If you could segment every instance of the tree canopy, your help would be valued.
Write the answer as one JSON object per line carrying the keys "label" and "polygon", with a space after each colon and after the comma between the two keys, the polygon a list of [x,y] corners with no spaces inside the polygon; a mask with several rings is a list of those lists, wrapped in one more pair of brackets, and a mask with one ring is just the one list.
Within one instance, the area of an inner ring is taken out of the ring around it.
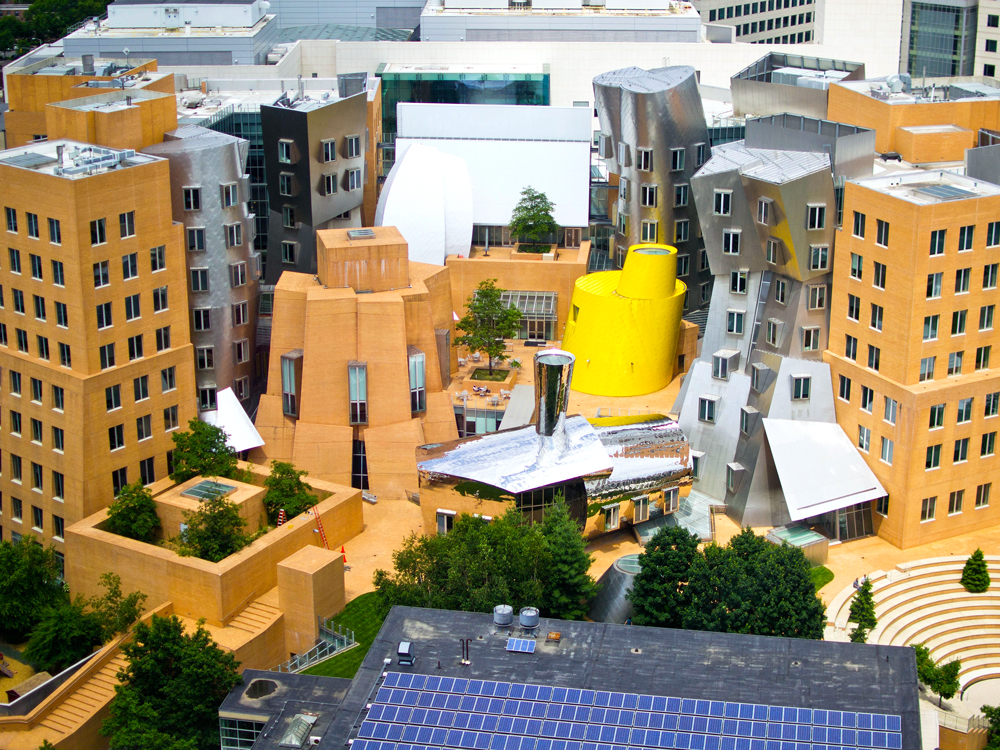
{"label": "tree canopy", "polygon": [[501,301],[501,296],[504,291],[495,285],[496,279],[487,279],[480,282],[476,290],[467,300],[466,313],[456,324],[456,328],[465,333],[456,337],[454,342],[455,346],[463,346],[471,352],[480,352],[487,355],[489,370],[492,375],[494,360],[502,362],[509,358],[505,353],[506,345],[504,339],[513,338],[519,331],[522,314],[516,307],[509,306]]}
{"label": "tree canopy", "polygon": [[958,677],[961,670],[961,660],[955,660],[939,665],[934,662],[927,647],[922,644],[914,644],[918,678],[923,684],[933,692],[939,695],[939,707],[944,699],[950,699],[958,692],[960,685]]}
{"label": "tree canopy", "polygon": [[510,236],[520,241],[533,244],[550,242],[550,237],[558,231],[559,227],[552,216],[554,205],[548,198],[544,192],[537,191],[528,186],[522,190],[520,200],[513,210],[509,225]]}
{"label": "tree canopy", "polygon": [[995,706],[983,705],[980,710],[989,723],[986,748],[988,750],[1000,750],[1000,706]]}
{"label": "tree canopy", "polygon": [[853,598],[850,609],[848,620],[857,624],[850,634],[851,642],[860,643],[865,643],[870,632],[877,626],[877,622],[871,582],[866,576]]}
{"label": "tree canopy", "polygon": [[285,510],[287,518],[292,518],[304,512],[316,504],[316,497],[309,492],[309,487],[300,479],[308,473],[297,469],[289,462],[272,461],[270,475],[263,481],[267,492],[263,501],[266,508],[269,522],[274,523],[281,509]]}
{"label": "tree canopy", "polygon": [[187,527],[179,537],[179,553],[183,556],[192,556],[213,562],[218,562],[247,546],[251,540],[245,532],[246,520],[241,516],[237,505],[220,494],[215,494],[201,501],[198,511],[185,511],[183,514]]}
{"label": "tree canopy", "polygon": [[589,601],[596,594],[597,588],[595,581],[588,573],[594,556],[586,552],[586,546],[578,523],[570,516],[567,504],[561,498],[544,512],[541,530],[547,549],[546,567],[543,573],[543,608],[546,616],[562,619],[574,620],[581,619],[587,614]]}
{"label": "tree canopy", "polygon": [[787,545],[775,546],[746,528],[725,546],[710,544],[703,551],[691,550],[695,540],[665,526],[655,536],[640,559],[641,569],[628,596],[636,609],[632,622],[700,630],[822,639],[825,613],[809,574],[809,566],[801,550]]}
{"label": "tree canopy", "polygon": [[971,593],[982,593],[988,590],[990,585],[990,577],[987,565],[982,550],[977,548],[975,552],[968,559],[964,567],[961,579],[962,585]]}
{"label": "tree canopy", "polygon": [[65,589],[60,579],[61,569],[54,546],[44,547],[31,535],[26,535],[16,542],[0,541],[0,634],[6,639],[16,643],[24,639],[41,620],[49,607],[58,605],[66,601]]}
{"label": "tree canopy", "polygon": [[160,750],[206,750],[219,747],[218,707],[231,689],[243,682],[237,671],[239,664],[233,655],[220,649],[200,623],[194,633],[185,633],[181,622],[175,615],[168,618],[154,616],[149,624],[136,624],[133,641],[122,646],[128,664],[118,673],[119,682],[100,733],[109,738],[111,750],[132,750],[139,747]]}
{"label": "tree canopy", "polygon": [[197,419],[191,419],[188,424],[188,431],[174,432],[171,436],[175,446],[173,452],[173,471],[169,477],[176,482],[183,482],[195,476],[237,478],[239,474],[237,454],[227,443],[226,433],[220,428]]}
{"label": "tree canopy", "polygon": [[103,0],[35,0],[27,10],[23,21],[12,15],[0,17],[0,51],[15,50],[24,51],[40,43],[58,39],[66,33],[67,28],[90,18],[104,14],[108,3]]}
{"label": "tree canopy", "polygon": [[151,492],[142,485],[141,480],[123,487],[108,508],[105,528],[109,532],[147,543],[152,543],[161,524]]}

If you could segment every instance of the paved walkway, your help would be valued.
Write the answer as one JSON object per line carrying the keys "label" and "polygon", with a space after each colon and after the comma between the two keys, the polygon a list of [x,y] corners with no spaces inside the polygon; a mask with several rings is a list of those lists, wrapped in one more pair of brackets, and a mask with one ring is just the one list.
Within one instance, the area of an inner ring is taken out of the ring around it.
{"label": "paved walkway", "polygon": [[423,533],[421,512],[418,506],[407,500],[379,499],[375,506],[363,502],[364,526],[362,533],[344,545],[349,569],[345,573],[345,600],[350,601],[362,594],[374,590],[372,580],[376,569],[392,570],[392,553],[401,547],[404,540],[413,533]]}

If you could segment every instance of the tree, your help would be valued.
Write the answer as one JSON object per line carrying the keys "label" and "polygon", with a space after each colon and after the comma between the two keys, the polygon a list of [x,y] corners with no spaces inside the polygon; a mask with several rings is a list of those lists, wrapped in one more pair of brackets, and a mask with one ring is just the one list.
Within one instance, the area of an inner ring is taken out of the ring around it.
{"label": "tree", "polygon": [[554,205],[543,192],[535,191],[529,185],[521,193],[521,198],[513,210],[509,225],[510,235],[520,241],[527,240],[531,245],[547,241],[550,236],[558,231],[559,227],[553,218],[551,213]]}
{"label": "tree", "polygon": [[980,710],[984,716],[989,722],[989,726],[987,736],[987,742],[986,746],[987,750],[1000,750],[1000,706],[995,707],[983,705]]}
{"label": "tree", "polygon": [[59,605],[67,599],[61,579],[61,567],[57,559],[54,546],[44,547],[31,535],[26,535],[14,543],[6,541],[0,542],[0,635],[14,643],[20,642],[42,618],[47,608]]}
{"label": "tree", "polygon": [[189,431],[173,433],[172,437],[175,447],[173,453],[173,471],[169,477],[176,482],[183,482],[195,476],[234,478],[238,472],[237,454],[227,443],[227,434],[220,428],[197,419],[191,419],[188,424]]}
{"label": "tree", "polygon": [[850,636],[851,642],[860,643],[866,643],[868,635],[877,625],[871,581],[866,577],[858,589],[852,601],[848,621],[857,623],[857,627],[852,630]]}
{"label": "tree", "polygon": [[933,692],[939,694],[939,707],[944,699],[949,699],[953,697],[960,687],[958,677],[961,670],[961,660],[954,660],[942,665],[936,665],[930,656],[929,649],[921,644],[913,644],[917,667],[918,679]]}
{"label": "tree", "polygon": [[509,358],[505,353],[505,339],[514,337],[520,328],[521,312],[515,307],[508,306],[501,301],[501,296],[504,290],[495,286],[496,279],[488,279],[479,283],[477,290],[467,299],[467,312],[455,326],[466,333],[455,338],[455,346],[464,346],[471,352],[481,352],[486,355],[489,363],[489,371],[492,376],[494,360],[502,362]]}
{"label": "tree", "polygon": [[127,595],[122,594],[120,577],[116,574],[109,572],[100,576],[100,583],[107,590],[104,596],[91,598],[88,603],[92,610],[98,617],[102,630],[102,640],[106,643],[119,634],[126,632],[130,626],[138,620],[143,611],[147,595],[139,591],[132,592]]}
{"label": "tree", "polygon": [[276,522],[279,510],[284,509],[288,518],[292,518],[307,510],[316,504],[316,497],[309,492],[309,487],[300,479],[308,473],[295,469],[294,465],[288,462],[272,461],[270,475],[263,481],[267,492],[263,501],[267,511],[269,522]]}
{"label": "tree", "polygon": [[964,567],[961,579],[962,584],[970,593],[982,593],[988,590],[991,581],[987,565],[982,550],[977,548],[967,561]]}
{"label": "tree", "polygon": [[199,621],[195,632],[188,634],[177,616],[166,618],[154,616],[148,625],[141,622],[135,626],[134,640],[121,646],[128,663],[118,673],[119,682],[100,732],[109,739],[112,750],[131,750],[139,747],[160,750],[205,750],[218,747],[218,706],[232,688],[242,683],[236,658],[218,647]]}
{"label": "tree", "polygon": [[660,528],[647,544],[643,553],[639,555],[640,572],[635,576],[632,590],[626,595],[634,607],[633,620],[634,624],[666,627],[680,627],[682,613],[687,604],[684,595],[684,587],[688,580],[692,564],[698,554],[699,538],[680,526],[665,526]]}
{"label": "tree", "polygon": [[108,508],[105,529],[112,533],[147,543],[152,543],[161,524],[151,492],[143,486],[141,480],[134,483],[124,486]]}
{"label": "tree", "polygon": [[571,620],[582,619],[588,611],[588,604],[598,588],[588,572],[594,557],[586,552],[585,544],[578,525],[571,517],[563,497],[559,496],[556,503],[544,511],[541,533],[547,544],[548,560],[544,574],[543,602],[547,616]]}
{"label": "tree", "polygon": [[242,518],[236,504],[217,493],[201,501],[199,509],[195,511],[187,511],[183,513],[187,527],[180,535],[180,554],[184,556],[193,556],[213,562],[218,562],[248,545],[250,541],[244,530],[247,525],[246,520]]}

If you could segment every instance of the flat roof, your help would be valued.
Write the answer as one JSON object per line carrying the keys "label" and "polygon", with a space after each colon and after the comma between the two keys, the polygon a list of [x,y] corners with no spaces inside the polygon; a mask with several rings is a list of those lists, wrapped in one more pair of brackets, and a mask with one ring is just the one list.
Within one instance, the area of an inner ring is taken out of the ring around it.
{"label": "flat roof", "polygon": [[[830,711],[867,712],[900,716],[902,750],[919,750],[921,744],[916,669],[912,648],[693,631],[540,618],[534,654],[507,652],[508,631],[494,627],[492,615],[395,606],[390,612],[342,702],[335,722],[319,747],[340,748],[365,716],[366,707],[377,695],[384,671],[474,681],[494,681],[562,688],[673,697],[683,699],[789,707],[824,712]],[[403,640],[412,643],[416,662],[410,668],[398,665],[395,651]],[[460,664],[458,639],[471,638],[469,666]],[[559,641],[548,640],[548,632],[559,632]]]}
{"label": "flat roof", "polygon": [[897,172],[854,180],[858,185],[896,198],[920,205],[928,205],[957,200],[973,199],[1000,195],[1000,186],[945,170],[917,170],[908,172]]}
{"label": "flat roof", "polygon": [[[81,142],[64,140],[38,142],[0,152],[0,166],[14,167],[69,179],[83,179],[87,177],[121,169],[153,163],[162,159],[129,150],[109,149]],[[58,146],[63,146],[62,162],[58,157]]]}
{"label": "flat roof", "polygon": [[650,9],[609,8],[604,6],[593,6],[570,8],[511,7],[493,8],[458,8],[433,5],[428,1],[420,15],[470,16],[536,17],[541,16],[571,16],[589,18],[608,16],[619,18],[624,17],[646,17],[669,18],[685,21],[689,20],[700,21],[700,15],[693,5],[686,3],[673,3],[670,7]]}
{"label": "flat roof", "polygon": [[[97,77],[114,77],[123,75],[136,68],[155,61],[155,58],[132,58],[125,64],[125,56],[118,58],[95,57],[94,62],[95,73],[83,73],[83,62],[81,56],[66,56],[60,54],[40,59],[26,57],[11,63],[7,68],[8,74],[29,75],[93,75]],[[144,75],[162,77],[169,74],[146,71]]]}
{"label": "flat roof", "polygon": [[391,63],[381,66],[377,75],[394,74],[415,74],[426,73],[459,74],[534,74],[539,75],[547,72],[545,64],[519,64],[515,65],[469,64],[412,64]]}
{"label": "flat roof", "polygon": [[[968,92],[967,96],[956,96],[952,98],[944,98],[946,84],[938,83],[932,88],[929,83],[926,90],[917,86],[909,92],[905,91],[894,92],[889,89],[886,78],[850,81],[839,81],[835,84],[890,105],[913,104],[933,104],[985,99],[992,100],[1000,98],[1000,88],[983,84],[975,85],[955,83],[954,91]],[[925,95],[927,89],[932,89],[936,93],[933,101]]]}
{"label": "flat roof", "polygon": [[747,148],[742,140],[713,147],[710,160],[696,173],[696,177],[737,170],[742,175],[774,184],[783,184],[823,170],[830,171],[830,155],[824,152],[783,151],[779,150]]}
{"label": "flat roof", "polygon": [[262,31],[266,25],[276,18],[275,14],[262,15],[252,27],[239,26],[233,27],[201,27],[187,26],[183,28],[169,29],[162,27],[112,27],[107,25],[107,20],[101,21],[100,26],[92,29],[82,27],[68,34],[66,38],[117,38],[150,37],[166,40],[178,40],[189,38],[254,36]]}

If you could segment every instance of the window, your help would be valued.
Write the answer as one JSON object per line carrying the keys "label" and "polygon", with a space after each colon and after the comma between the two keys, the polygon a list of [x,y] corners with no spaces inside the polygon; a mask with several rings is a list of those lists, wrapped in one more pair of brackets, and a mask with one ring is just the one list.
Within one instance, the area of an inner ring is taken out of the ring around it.
{"label": "window", "polygon": [[194,317],[194,331],[204,331],[211,330],[211,323],[210,308],[200,308],[193,311]]}
{"label": "window", "polygon": [[989,457],[995,455],[996,435],[997,435],[996,431],[991,431],[993,432],[983,433],[981,440],[981,457]]}
{"label": "window", "polygon": [[348,364],[350,411],[350,424],[367,424],[367,371],[365,363],[352,362]]}
{"label": "window", "polygon": [[731,293],[746,294],[747,290],[748,271],[744,270],[733,270],[731,273]]}
{"label": "window", "polygon": [[64,388],[57,386],[52,386],[53,409],[59,411],[64,411]]}
{"label": "window", "polygon": [[985,402],[984,417],[990,417],[997,416],[1000,411],[1000,392],[994,392],[986,395]]}
{"label": "window", "polygon": [[196,364],[198,370],[207,370],[214,369],[214,347],[200,347],[196,349]]}
{"label": "window", "polygon": [[153,289],[152,293],[154,314],[168,309],[168,302],[167,285]]}
{"label": "window", "polygon": [[680,149],[671,149],[671,171],[679,171],[685,169],[685,162],[686,150],[682,148]]}
{"label": "window", "polygon": [[887,247],[889,238],[889,223],[878,218],[877,223],[877,229],[876,244],[883,247]]}
{"label": "window", "polygon": [[957,352],[953,352],[949,354],[949,362],[947,375],[950,376],[960,375],[962,371],[964,356],[964,351],[959,351]]}
{"label": "window", "polygon": [[828,269],[828,260],[829,250],[828,246],[810,246],[810,270],[815,271]]}
{"label": "window", "polygon": [[885,437],[881,437],[881,450],[880,459],[887,464],[892,465],[893,461],[894,441]]}
{"label": "window", "polygon": [[897,401],[886,396],[884,399],[884,414],[883,419],[888,423],[894,425],[896,422],[897,408]]}
{"label": "window", "polygon": [[889,499],[887,495],[877,499],[875,507],[876,508],[876,512],[883,516],[887,516],[888,512]]}
{"label": "window", "polygon": [[282,163],[292,163],[292,147],[293,141],[283,139],[278,141],[278,160]]}
{"label": "window", "polygon": [[94,288],[100,288],[110,284],[109,264],[108,260],[93,264],[94,280]]}
{"label": "window", "polygon": [[43,385],[41,380],[32,377],[30,380],[31,398],[32,402],[40,404],[42,400],[42,387]]}
{"label": "window", "polygon": [[142,441],[151,437],[152,437],[151,426],[151,415],[144,415],[136,419],[137,441]]}
{"label": "window", "polygon": [[707,144],[701,143],[696,144],[696,166],[700,166],[704,164],[707,159],[708,149]]}
{"label": "window", "polygon": [[674,242],[684,242],[689,240],[689,220],[684,219],[675,221],[675,231]]}
{"label": "window", "polygon": [[873,287],[884,290],[886,282],[886,265],[876,261],[874,262],[873,283]]}
{"label": "window", "polygon": [[978,347],[976,351],[975,368],[976,371],[985,370],[989,368],[990,363],[991,345],[985,345],[987,346]]}
{"label": "window", "polygon": [[188,211],[201,210],[201,187],[184,187],[182,190],[184,210]]}
{"label": "window", "polygon": [[113,342],[100,347],[99,352],[101,369],[107,369],[115,366],[115,346]]}
{"label": "window", "polygon": [[165,431],[170,431],[178,428],[179,424],[178,417],[178,408],[176,405],[164,409],[163,413],[164,417]]}
{"label": "window", "polygon": [[[165,259],[165,246],[161,246],[150,249],[151,272],[155,272],[163,270],[166,268]],[[204,237],[202,234],[202,250],[204,247]]]}
{"label": "window", "polygon": [[839,398],[849,403],[851,395],[851,389],[852,381],[844,375],[839,375]]}
{"label": "window", "polygon": [[22,432],[22,416],[20,412],[11,410],[9,413],[10,415],[11,424],[10,431],[12,435],[20,436]]}
{"label": "window", "polygon": [[939,404],[931,407],[929,413],[929,429],[934,429],[942,427],[944,422],[945,404]]}
{"label": "window", "polygon": [[324,175],[323,174],[324,186],[324,194],[329,196],[338,193],[337,173],[329,173]]}
{"label": "window", "polygon": [[658,222],[656,221],[644,220],[641,223],[641,242],[656,243],[657,241],[657,234]]}
{"label": "window", "polygon": [[12,480],[18,483],[22,483],[22,461],[21,457],[13,454],[10,455],[11,469]]}
{"label": "window", "polygon": [[39,335],[35,337],[38,351],[38,357],[43,360],[50,360],[50,351],[48,338]]}
{"label": "window", "polygon": [[779,240],[771,238],[767,241],[766,252],[766,261],[770,264],[776,265],[777,264]]}
{"label": "window", "polygon": [[438,511],[436,514],[437,534],[443,536],[450,532],[453,528],[456,513],[449,511]]}
{"label": "window", "polygon": [[740,251],[740,236],[741,232],[738,230],[723,230],[723,254],[738,255]]}
{"label": "window", "polygon": [[948,514],[951,515],[961,514],[964,498],[964,489],[950,492]]}
{"label": "window", "polygon": [[110,451],[114,451],[123,448],[125,444],[124,439],[124,424],[119,424],[108,429]]}
{"label": "window", "polygon": [[130,321],[141,317],[140,306],[140,294],[136,294],[125,297],[125,311],[126,321]]}
{"label": "window", "polygon": [[872,304],[871,307],[871,312],[870,327],[877,331],[882,331],[883,325],[883,319],[884,311],[882,307],[878,305]]}
{"label": "window", "polygon": [[727,380],[729,373],[729,361],[728,357],[717,355],[713,355],[713,368],[712,377],[718,379]]}
{"label": "window", "polygon": [[425,378],[425,355],[421,352],[414,351],[408,356],[409,364],[409,377],[411,400],[411,412],[422,412],[426,410]]}
{"label": "window", "polygon": [[967,310],[960,310],[952,312],[952,317],[951,336],[964,335],[966,331]]}
{"label": "window", "polygon": [[52,264],[53,280],[53,284],[56,286],[65,287],[64,267],[63,262],[54,260],[50,263]]}
{"label": "window", "polygon": [[129,355],[129,361],[142,358],[144,356],[143,349],[143,335],[141,334],[129,338],[127,339]]}
{"label": "window", "polygon": [[926,450],[925,466],[925,470],[935,469],[940,467],[941,444],[936,445],[928,446]]}
{"label": "window", "polygon": [[97,305],[96,310],[97,328],[99,330],[113,326],[112,317],[112,306],[111,302],[108,302]]}
{"label": "window", "polygon": [[781,278],[776,278],[774,282],[775,286],[775,300],[781,304],[786,304],[787,284],[785,280]]}
{"label": "window", "polygon": [[628,201],[630,197],[630,180],[624,177],[620,177],[618,187],[618,197],[620,201]]}
{"label": "window", "polygon": [[128,280],[138,276],[138,268],[137,253],[133,253],[122,256],[123,274],[123,280]]}
{"label": "window", "polygon": [[690,271],[690,256],[686,255],[677,255],[677,277],[685,277],[689,275]]}
{"label": "window", "polygon": [[176,389],[175,368],[173,366],[161,370],[161,391],[165,393]]}
{"label": "window", "polygon": [[769,319],[766,324],[765,340],[767,344],[773,347],[777,347],[778,343],[778,322],[773,319]]}
{"label": "window", "polygon": [[847,318],[858,323],[860,314],[860,298],[852,294],[848,294]]}
{"label": "window", "polygon": [[701,397],[699,400],[699,420],[704,422],[715,423],[717,397]]}
{"label": "window", "polygon": [[961,294],[969,292],[971,275],[971,268],[966,268],[956,270],[955,291],[956,294]]}
{"label": "window", "polygon": [[[657,203],[657,186],[652,184],[642,184],[640,191],[640,204],[645,207],[656,207]],[[688,199],[688,185],[679,185],[675,187],[675,206],[686,206]]]}
{"label": "window", "polygon": [[986,247],[993,247],[1000,246],[1000,221],[989,222],[987,229]]}
{"label": "window", "polygon": [[870,388],[863,385],[861,389],[861,402],[860,406],[861,410],[872,414],[874,401],[874,391]]}
{"label": "window", "polygon": [[226,244],[227,248],[237,247],[242,245],[242,224],[238,223],[225,225],[226,239]]}
{"label": "window", "polygon": [[234,342],[234,355],[237,364],[243,363],[249,361],[250,357],[249,343],[248,339],[242,339]]}
{"label": "window", "polygon": [[165,326],[155,330],[155,335],[156,351],[159,352],[171,348],[170,330],[170,326]]}
{"label": "window", "polygon": [[808,218],[807,229],[812,230],[820,230],[825,228],[825,218],[826,206],[821,204],[808,206]]}
{"label": "window", "polygon": [[963,463],[968,460],[968,454],[969,438],[967,437],[955,441],[954,447],[953,460],[953,464]]}
{"label": "window", "polygon": [[43,510],[35,506],[32,506],[32,528],[38,531],[43,531]]}
{"label": "window", "polygon": [[199,388],[199,409],[203,411],[210,410],[214,410],[217,408],[216,397],[216,388],[210,386],[208,387]]}
{"label": "window", "polygon": [[46,319],[46,314],[45,299],[37,295],[33,295],[34,314],[36,319],[44,322]]}
{"label": "window", "polygon": [[282,225],[286,228],[296,229],[295,214],[295,210],[293,206],[282,206]]}
{"label": "window", "polygon": [[993,305],[982,306],[980,311],[979,328],[980,331],[990,330],[993,328],[994,312],[995,306]]}
{"label": "window", "polygon": [[757,222],[763,225],[769,224],[771,204],[771,200],[766,198],[760,198],[758,201]]}
{"label": "window", "polygon": [[858,439],[858,448],[864,452],[869,452],[870,448],[870,444],[871,432],[869,428],[864,426],[859,426]]}
{"label": "window", "polygon": [[941,297],[942,289],[942,284],[943,274],[939,272],[937,273],[927,275],[926,298],[928,299],[932,299]]}
{"label": "window", "polygon": [[120,223],[120,237],[123,239],[135,236],[135,215],[133,210],[125,213],[121,213],[119,217]]}
{"label": "window", "polygon": [[121,391],[119,383],[105,388],[106,400],[106,407],[108,412],[122,407],[121,398]]}
{"label": "window", "polygon": [[133,392],[135,402],[140,402],[149,398],[148,375],[144,375],[133,379]]}
{"label": "window", "polygon": [[[187,238],[187,250],[190,252],[204,251],[206,247],[205,240],[205,228],[189,228],[186,230]],[[156,266],[156,260],[154,257],[153,265]],[[159,270],[155,268],[153,270]]]}
{"label": "window", "polygon": [[827,289],[826,285],[809,286],[808,306],[810,310],[821,310],[826,308],[826,303]]}
{"label": "window", "polygon": [[727,331],[729,334],[742,335],[744,330],[744,323],[745,311],[728,310],[727,313]]}
{"label": "window", "polygon": [[865,234],[865,229],[866,215],[858,212],[854,210],[854,214],[853,236],[864,239]]}
{"label": "window", "polygon": [[[64,499],[65,495],[65,484],[64,475],[60,472],[52,471],[53,493],[53,498],[60,501]],[[60,441],[60,450],[62,450]]]}
{"label": "window", "polygon": [[125,487],[128,483],[127,478],[127,468],[121,468],[112,472],[113,492],[114,496],[117,496],[121,489]]}
{"label": "window", "polygon": [[958,424],[966,423],[972,421],[972,408],[974,399],[970,397],[959,400],[958,404],[957,419]]}
{"label": "window", "polygon": [[983,68],[983,75],[989,77],[995,77],[996,71],[996,64],[988,64],[984,63]]}
{"label": "window", "polygon": [[727,216],[731,215],[731,207],[732,195],[731,191],[716,190],[714,193],[714,214],[719,215]]}
{"label": "window", "polygon": [[238,191],[236,183],[221,184],[222,204],[224,208],[237,206],[238,200]]}
{"label": "window", "polygon": [[151,484],[155,481],[155,472],[154,459],[151,457],[140,461],[140,478],[143,485],[147,486]]}
{"label": "window", "polygon": [[878,371],[880,366],[880,348],[869,345],[868,348],[868,367],[873,370]]}
{"label": "window", "polygon": [[932,231],[930,237],[930,256],[936,256],[943,255],[945,250],[946,229],[942,229]]}
{"label": "window", "polygon": [[962,226],[959,231],[959,240],[958,251],[961,252],[972,250],[975,225]]}
{"label": "window", "polygon": [[281,242],[282,263],[294,264],[296,257],[296,250],[297,242],[285,241]]}
{"label": "window", "polygon": [[31,270],[31,278],[37,280],[43,280],[42,261],[40,256],[33,254],[29,254],[29,258]]}
{"label": "window", "polygon": [[10,389],[12,395],[17,396],[21,395],[22,386],[21,374],[20,372],[11,370],[9,371]]}
{"label": "window", "polygon": [[7,231],[15,233],[17,232],[17,225],[16,210],[9,207],[5,207],[6,223]]}
{"label": "window", "polygon": [[361,169],[352,169],[348,171],[348,190],[357,190],[362,188]]}
{"label": "window", "polygon": [[346,145],[347,158],[356,158],[361,155],[360,138],[358,135],[353,135],[345,137]]}
{"label": "window", "polygon": [[[930,341],[938,339],[939,320],[940,316],[938,315],[933,315],[931,316],[925,316],[923,328],[923,341]],[[874,305],[873,307],[873,319],[874,317]]]}
{"label": "window", "polygon": [[[323,148],[323,161],[326,163],[335,161],[337,157],[336,144],[336,140],[327,140],[322,142]],[[290,162],[290,154],[288,160]]]}
{"label": "window", "polygon": [[751,388],[755,391],[759,393],[762,389],[763,380],[766,379],[766,375],[767,367],[759,363],[753,365],[750,372],[751,380]]}
{"label": "window", "polygon": [[975,508],[979,508],[988,507],[991,490],[991,483],[987,483],[982,485],[977,486],[976,498],[975,503]]}
{"label": "window", "polygon": [[11,507],[12,520],[19,522],[22,522],[23,512],[22,500],[16,498],[12,498],[12,509]]}
{"label": "window", "polygon": [[997,289],[998,269],[1000,269],[1000,264],[995,263],[993,264],[984,265],[983,284],[983,290]]}
{"label": "window", "polygon": [[102,218],[90,222],[91,242],[93,246],[104,244],[107,242],[106,227],[106,220]]}
{"label": "window", "polygon": [[238,326],[246,324],[248,320],[248,302],[243,302],[232,304],[233,326]]}
{"label": "window", "polygon": [[792,396],[793,400],[808,400],[810,397],[811,383],[811,376],[805,375],[796,375],[792,377]]}
{"label": "window", "polygon": [[862,281],[863,271],[863,257],[857,254],[853,253],[851,255],[851,262],[850,277]]}
{"label": "window", "polygon": [[636,169],[649,172],[653,170],[653,154],[652,150],[640,148],[636,150]]}
{"label": "window", "polygon": [[192,292],[205,292],[209,291],[209,272],[207,268],[195,268],[191,270],[191,288]]}
{"label": "window", "polygon": [[855,337],[848,335],[846,337],[845,355],[849,360],[857,361],[857,349],[858,343]]}

